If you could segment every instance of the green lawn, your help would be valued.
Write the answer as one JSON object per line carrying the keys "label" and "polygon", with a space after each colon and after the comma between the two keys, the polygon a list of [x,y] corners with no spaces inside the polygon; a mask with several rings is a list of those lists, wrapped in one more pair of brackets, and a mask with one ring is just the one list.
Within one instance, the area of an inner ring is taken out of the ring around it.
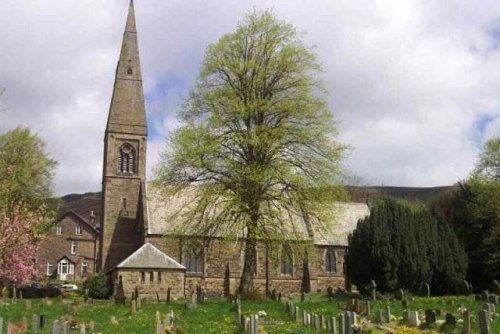
{"label": "green lawn", "polygon": [[[179,333],[239,333],[236,320],[236,314],[234,305],[224,300],[213,300],[199,305],[193,309],[186,309],[183,302],[178,302],[168,305],[164,303],[145,302],[135,315],[130,315],[130,306],[116,305],[111,301],[104,301],[96,302],[92,305],[84,304],[81,299],[75,297],[75,302],[78,306],[72,316],[80,322],[87,322],[94,321],[96,325],[93,333],[114,333],[118,332],[135,333],[153,333],[155,326],[155,315],[158,310],[163,320],[167,312],[173,310],[177,318],[175,324],[179,329]],[[242,313],[247,315],[261,311],[265,311],[267,315],[264,320],[263,327],[267,333],[318,333],[318,330],[306,327],[294,321],[286,312],[283,303],[268,301],[242,301]],[[26,300],[18,300],[15,304],[0,306],[0,315],[4,320],[4,327],[8,321],[20,322],[23,317],[27,317],[29,329],[31,325],[31,318],[33,314],[46,314],[49,319],[49,326],[39,333],[50,333],[53,321],[66,313],[66,307],[61,299],[51,299],[52,305],[48,306],[44,305],[41,300],[33,300],[31,309],[26,309]],[[473,297],[434,297],[430,298],[416,298],[408,302],[411,310],[423,311],[427,308],[442,310],[442,315],[438,319],[444,319],[444,315],[447,311],[456,314],[459,307],[466,307],[470,309],[475,318],[483,303],[474,301]],[[343,311],[347,301],[344,297],[330,301],[321,294],[314,294],[303,302],[297,299],[291,300],[301,309],[331,317]],[[452,328],[442,328],[436,325],[425,331],[421,331],[399,327],[397,319],[390,324],[398,333],[460,333],[462,328],[460,323]],[[392,314],[397,318],[401,317],[403,309],[400,301],[378,301],[373,303],[370,318],[374,319],[379,309],[390,306]],[[496,317],[492,324],[491,333],[500,333],[500,317]],[[372,334],[386,333],[384,331],[372,327]],[[473,323],[473,333],[479,333],[477,321]],[[117,320],[113,324],[111,320],[113,316]]]}

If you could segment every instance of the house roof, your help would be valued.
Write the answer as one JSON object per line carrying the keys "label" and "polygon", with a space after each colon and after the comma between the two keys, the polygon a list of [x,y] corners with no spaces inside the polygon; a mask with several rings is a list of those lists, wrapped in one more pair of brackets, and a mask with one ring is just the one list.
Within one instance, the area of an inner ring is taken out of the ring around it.
{"label": "house roof", "polygon": [[185,270],[186,268],[151,244],[146,242],[145,244],[128,257],[114,268],[110,270],[118,268],[147,268],[168,269],[172,269]]}
{"label": "house roof", "polygon": [[[364,203],[342,202],[334,202],[331,206],[332,218],[330,222],[320,222],[311,218],[309,222],[304,221],[300,213],[287,211],[273,218],[281,225],[279,230],[289,234],[290,240],[311,240],[318,245],[330,245],[347,246],[348,235],[356,228],[358,220],[370,215],[368,205]],[[147,194],[149,218],[147,234],[174,235],[178,234],[196,236],[201,236],[202,227],[187,223],[178,217],[186,213],[198,199],[196,187],[189,187],[174,195],[167,196],[160,191],[155,184],[150,183]],[[221,223],[218,230],[213,236],[241,238],[245,236],[245,230],[241,227],[233,226],[234,231],[224,230],[225,226]],[[215,214],[218,209],[214,208],[211,214]]]}
{"label": "house roof", "polygon": [[79,222],[87,226],[93,233],[97,233],[97,231],[95,227],[89,223],[89,221],[82,217],[80,214],[73,210],[68,210],[70,211],[67,211],[62,215],[60,217],[56,222],[57,223],[61,221],[66,217],[69,215],[71,215],[75,217]]}

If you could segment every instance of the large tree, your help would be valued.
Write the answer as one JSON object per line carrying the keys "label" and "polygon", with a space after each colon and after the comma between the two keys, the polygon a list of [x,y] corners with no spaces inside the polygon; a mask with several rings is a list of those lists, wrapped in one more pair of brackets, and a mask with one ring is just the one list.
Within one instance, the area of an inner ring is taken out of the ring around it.
{"label": "large tree", "polygon": [[496,137],[488,140],[485,144],[483,150],[480,155],[479,160],[474,171],[473,176],[482,177],[488,180],[496,182],[500,182],[500,137]]}
{"label": "large tree", "polygon": [[253,291],[253,277],[255,270],[257,241],[284,240],[304,237],[293,232],[305,230],[298,225],[306,221],[327,222],[331,212],[325,208],[340,193],[336,183],[339,173],[339,162],[345,147],[335,141],[336,127],[316,76],[320,68],[314,54],[304,46],[293,26],[279,20],[269,11],[250,13],[233,33],[222,36],[215,44],[209,46],[196,86],[187,100],[180,118],[183,125],[171,136],[169,145],[163,154],[157,172],[158,178],[175,192],[196,184],[196,191],[190,193],[195,199],[180,218],[195,224],[197,233],[207,236],[245,236],[244,264],[239,290],[243,293]]}
{"label": "large tree", "polygon": [[0,284],[7,282],[21,282],[31,279],[36,273],[35,261],[37,244],[51,216],[51,212],[48,207],[48,200],[51,195],[51,183],[56,162],[49,158],[44,148],[44,143],[36,134],[32,134],[28,128],[19,127],[0,135],[0,273]]}

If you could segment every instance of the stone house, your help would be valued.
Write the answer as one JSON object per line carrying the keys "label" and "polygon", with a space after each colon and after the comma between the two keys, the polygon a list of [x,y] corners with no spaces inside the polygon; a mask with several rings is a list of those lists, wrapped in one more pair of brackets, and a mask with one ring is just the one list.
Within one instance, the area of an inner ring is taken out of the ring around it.
{"label": "stone house", "polygon": [[[100,229],[75,212],[66,214],[56,224],[44,247],[52,248],[39,258],[40,267],[46,266],[47,274],[57,273],[58,278],[80,279],[97,269],[109,274],[114,284],[122,280],[125,296],[129,297],[136,287],[147,296],[159,294],[163,297],[169,287],[173,297],[181,297],[199,285],[209,292],[222,293],[227,282],[232,293],[238,286],[243,264],[244,231],[235,231],[234,238],[208,237],[194,233],[177,233],[177,221],[172,214],[178,207],[179,198],[167,198],[160,196],[154,184],[146,182],[146,160],[147,126],[142,80],[133,3],[131,1],[119,58],[104,140],[103,176],[100,214]],[[312,291],[345,287],[344,262],[348,234],[354,229],[358,220],[369,214],[368,205],[361,203],[333,203],[331,209],[337,211],[337,220],[331,229],[323,230],[304,222],[294,222],[299,230],[298,237],[276,245],[259,243],[257,247],[256,271],[254,282],[256,288],[261,291],[300,292],[304,270],[309,270],[310,283]],[[81,226],[83,235],[74,234],[76,226]],[[58,235],[59,224],[63,234]]]}
{"label": "stone house", "polygon": [[65,281],[83,280],[95,271],[96,265],[97,251],[98,231],[94,225],[94,216],[92,210],[87,220],[75,211],[67,211],[57,220],[45,236],[40,245],[38,252],[37,262],[41,276]]}

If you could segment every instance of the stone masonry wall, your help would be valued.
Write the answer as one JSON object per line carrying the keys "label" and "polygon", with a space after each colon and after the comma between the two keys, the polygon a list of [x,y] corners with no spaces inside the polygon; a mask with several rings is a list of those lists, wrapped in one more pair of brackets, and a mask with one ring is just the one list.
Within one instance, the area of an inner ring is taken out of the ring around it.
{"label": "stone masonry wall", "polygon": [[[167,269],[152,271],[149,269],[120,269],[113,271],[112,277],[113,282],[121,276],[126,299],[130,299],[137,286],[141,298],[152,299],[156,299],[158,294],[161,300],[166,300],[168,287],[171,289],[171,298],[180,298],[184,297],[184,292],[185,278],[184,271],[174,270],[165,270]],[[161,274],[161,280],[157,279]],[[144,272],[144,281],[142,280],[143,276]]]}

